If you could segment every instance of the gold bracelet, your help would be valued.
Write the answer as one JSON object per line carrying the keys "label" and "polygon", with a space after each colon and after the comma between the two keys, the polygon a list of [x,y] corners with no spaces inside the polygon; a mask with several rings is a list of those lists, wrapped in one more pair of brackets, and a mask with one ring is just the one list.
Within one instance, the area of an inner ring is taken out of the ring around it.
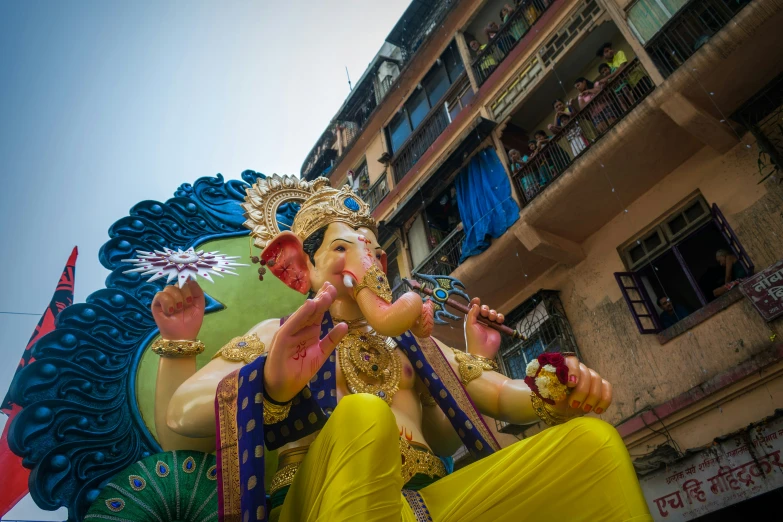
{"label": "gold bracelet", "polygon": [[356,285],[354,289],[354,297],[356,297],[361,289],[367,288],[376,295],[388,303],[391,303],[392,299],[392,293],[386,276],[381,269],[374,265],[372,265],[366,272],[361,282]]}
{"label": "gold bracelet", "polygon": [[555,426],[567,422],[569,418],[554,412],[550,409],[550,405],[544,402],[542,398],[537,395],[536,393],[531,391],[531,401],[533,409],[537,416],[549,426]]}
{"label": "gold bracelet", "polygon": [[287,418],[291,407],[291,402],[281,405],[275,404],[269,401],[265,395],[263,401],[263,421],[264,425],[268,425],[275,424],[284,420]]}
{"label": "gold bracelet", "polygon": [[490,359],[477,355],[466,353],[456,349],[453,350],[458,366],[458,372],[462,383],[466,386],[468,383],[482,375],[483,371],[497,371],[498,367],[496,363]]}
{"label": "gold bracelet", "polygon": [[266,352],[265,344],[254,334],[249,334],[244,336],[235,337],[213,356],[212,359],[220,357],[231,362],[239,362],[250,363]]}
{"label": "gold bracelet", "polygon": [[196,356],[204,351],[205,347],[204,343],[198,340],[193,341],[183,340],[169,340],[158,338],[151,346],[151,350],[160,357],[169,358],[180,358]]}

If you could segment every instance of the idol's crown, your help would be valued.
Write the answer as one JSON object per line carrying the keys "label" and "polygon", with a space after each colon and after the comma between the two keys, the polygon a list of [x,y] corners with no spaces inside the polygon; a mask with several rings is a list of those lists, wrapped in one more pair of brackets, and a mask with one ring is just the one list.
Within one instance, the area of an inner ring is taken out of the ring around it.
{"label": "idol's crown", "polygon": [[279,211],[284,211],[283,206],[287,204],[299,204],[300,208],[293,220],[291,231],[303,241],[313,233],[323,227],[335,222],[344,222],[355,228],[367,227],[377,234],[377,225],[370,212],[368,205],[352,192],[347,184],[339,189],[332,188],[327,178],[320,177],[310,182],[288,175],[280,176],[276,174],[264,179],[260,179],[246,191],[245,203],[241,204],[245,211],[245,226],[251,230],[251,234],[254,238],[254,245],[262,249],[282,231],[288,229],[287,224],[279,222]]}

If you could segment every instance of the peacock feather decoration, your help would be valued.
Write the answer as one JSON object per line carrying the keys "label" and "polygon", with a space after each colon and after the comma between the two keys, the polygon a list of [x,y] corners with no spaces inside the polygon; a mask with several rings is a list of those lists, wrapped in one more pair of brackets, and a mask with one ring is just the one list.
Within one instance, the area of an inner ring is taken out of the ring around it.
{"label": "peacock feather decoration", "polygon": [[194,451],[171,451],[150,456],[133,464],[114,476],[91,506],[84,520],[123,522],[210,522],[218,520],[217,480],[216,456]]}

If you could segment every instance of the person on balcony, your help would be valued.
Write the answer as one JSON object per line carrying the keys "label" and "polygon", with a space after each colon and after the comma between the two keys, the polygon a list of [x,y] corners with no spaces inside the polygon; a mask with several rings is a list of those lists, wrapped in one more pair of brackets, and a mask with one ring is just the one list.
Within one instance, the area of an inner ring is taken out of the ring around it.
{"label": "person on balcony", "polygon": [[564,125],[563,118],[564,116],[569,118],[573,116],[576,111],[573,108],[573,100],[571,100],[567,106],[562,99],[557,99],[552,103],[555,111],[554,123],[547,126],[548,130],[554,134],[555,134],[561,131]]}
{"label": "person on balcony", "polygon": [[592,121],[599,133],[603,133],[615,122],[617,118],[615,113],[604,96],[593,103],[590,103],[601,91],[601,85],[596,85],[582,76],[575,81],[574,85],[579,93],[578,99],[579,107],[583,110],[590,104],[589,111]]}
{"label": "person on balcony", "polygon": [[620,50],[616,51],[614,50],[611,42],[605,42],[597,51],[595,55],[606,60],[611,69],[611,73],[606,80],[607,83],[612,81],[619,76],[626,72],[627,80],[635,100],[641,99],[652,89],[653,85],[651,80],[640,66],[636,65],[630,71],[625,71],[629,64],[624,52]]}
{"label": "person on balcony", "polygon": [[727,292],[739,284],[739,280],[747,277],[747,273],[745,269],[738,259],[733,253],[726,249],[719,249],[716,253],[716,260],[720,266],[725,269],[724,284],[713,290],[713,295],[717,297]]}
{"label": "person on balcony", "polygon": [[534,133],[534,137],[538,145],[538,152],[545,157],[551,177],[555,177],[564,171],[570,162],[570,158],[567,154],[552,137],[547,135],[543,130],[539,130]]}
{"label": "person on balcony", "polygon": [[[619,81],[613,86],[612,91],[614,92],[616,101],[619,104],[622,111],[627,111],[632,102],[633,98],[627,81]],[[611,75],[614,70],[608,63],[601,63],[598,68],[599,76],[595,83],[596,86],[600,86],[603,91],[605,89],[610,85],[612,81]]]}
{"label": "person on balcony", "polygon": [[513,175],[515,174],[524,167],[524,162],[521,153],[516,149],[512,149],[509,151],[510,169]]}
{"label": "person on balcony", "polygon": [[496,40],[497,48],[502,52],[504,58],[512,48],[515,41],[510,38],[509,36],[500,34],[500,28],[496,22],[490,21],[487,25],[484,30],[489,44]]}
{"label": "person on balcony", "polygon": [[669,297],[664,296],[659,299],[658,303],[662,310],[661,314],[659,316],[662,328],[666,329],[674,325],[681,320],[690,315],[691,311],[686,307],[680,303],[674,304]]}
{"label": "person on balcony", "polygon": [[[526,199],[529,201],[535,197],[546,185],[551,180],[551,176],[548,163],[539,156],[539,143],[535,140],[528,141],[528,154],[522,157],[522,164],[517,171],[524,171],[520,178],[520,184]],[[519,152],[515,150],[511,152]]]}
{"label": "person on balcony", "polygon": [[571,116],[567,114],[564,114],[561,119],[562,124],[565,130],[565,134],[571,148],[573,157],[575,158],[585,150],[589,145],[589,141],[584,136],[578,122],[570,126],[567,125],[571,120]]}
{"label": "person on balcony", "polygon": [[[523,17],[517,17],[517,19],[512,22],[509,28],[509,33],[514,39],[516,41],[520,40],[529,29],[529,25],[524,21]],[[507,3],[500,9],[500,18],[504,25],[508,24],[510,19],[516,8]]]}
{"label": "person on balcony", "polygon": [[[481,57],[479,67],[484,79],[488,78],[492,71],[497,67],[498,63],[491,52],[490,52]],[[480,44],[477,40],[473,39],[469,45],[475,56],[480,55],[486,48],[488,44]]]}
{"label": "person on balcony", "polygon": [[[525,17],[529,25],[533,25],[536,21],[540,15],[540,11],[537,8],[532,0],[516,0],[517,9],[521,7],[524,11]],[[543,4],[547,6],[549,2],[548,1]]]}

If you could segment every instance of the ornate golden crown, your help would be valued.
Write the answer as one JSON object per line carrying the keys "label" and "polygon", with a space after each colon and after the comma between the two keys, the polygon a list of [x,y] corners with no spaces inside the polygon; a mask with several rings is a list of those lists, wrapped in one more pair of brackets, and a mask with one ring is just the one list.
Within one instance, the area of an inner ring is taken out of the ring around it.
{"label": "ornate golden crown", "polygon": [[291,231],[303,241],[317,230],[333,222],[344,222],[356,228],[367,227],[377,234],[377,225],[370,212],[368,205],[352,192],[347,184],[338,190],[331,187],[327,178],[320,177],[311,182],[305,181],[289,175],[280,176],[276,174],[265,179],[260,179],[246,191],[245,203],[242,204],[247,219],[244,223],[254,238],[254,245],[262,249],[283,230],[288,227],[277,220],[278,208],[287,203],[299,203],[301,206],[294,218]]}

